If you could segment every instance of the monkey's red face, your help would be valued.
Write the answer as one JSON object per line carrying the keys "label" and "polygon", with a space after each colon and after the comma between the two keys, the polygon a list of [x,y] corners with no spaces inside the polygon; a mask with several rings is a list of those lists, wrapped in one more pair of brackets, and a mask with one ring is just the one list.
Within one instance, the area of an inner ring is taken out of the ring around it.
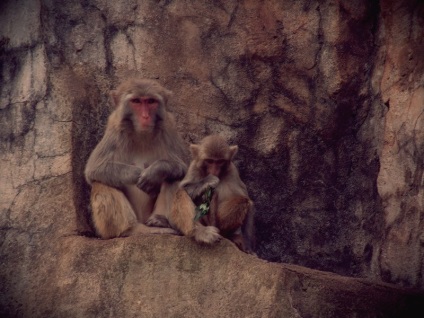
{"label": "monkey's red face", "polygon": [[154,127],[155,123],[156,116],[159,106],[159,102],[154,98],[146,96],[136,97],[132,98],[129,102],[130,106],[141,129],[142,130],[148,130]]}
{"label": "monkey's red face", "polygon": [[204,165],[206,169],[206,173],[207,175],[211,174],[217,177],[220,177],[225,169],[226,167],[227,161],[224,159],[217,159],[219,160],[211,159],[205,159],[204,161]]}

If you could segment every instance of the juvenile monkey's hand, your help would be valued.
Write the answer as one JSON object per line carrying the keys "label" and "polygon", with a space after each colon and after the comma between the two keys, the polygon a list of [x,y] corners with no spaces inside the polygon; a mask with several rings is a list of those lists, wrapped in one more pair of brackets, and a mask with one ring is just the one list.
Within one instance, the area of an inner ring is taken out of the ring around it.
{"label": "juvenile monkey's hand", "polygon": [[209,187],[213,189],[215,189],[218,185],[220,181],[219,178],[213,175],[208,175],[208,176],[197,182],[184,184],[184,187],[186,191],[193,200],[203,195],[203,194]]}
{"label": "juvenile monkey's hand", "polygon": [[202,189],[203,190],[202,192],[206,190],[206,189],[210,187],[213,189],[215,189],[219,183],[220,182],[219,178],[211,174],[206,177],[205,176],[204,183]]}

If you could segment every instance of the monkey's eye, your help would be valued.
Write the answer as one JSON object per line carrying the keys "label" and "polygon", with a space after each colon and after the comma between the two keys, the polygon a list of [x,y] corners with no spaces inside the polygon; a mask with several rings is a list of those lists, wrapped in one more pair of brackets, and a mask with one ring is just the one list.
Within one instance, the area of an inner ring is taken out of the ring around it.
{"label": "monkey's eye", "polygon": [[216,163],[221,166],[225,164],[226,160],[224,159],[218,159],[220,160],[216,160]]}
{"label": "monkey's eye", "polygon": [[138,104],[141,103],[141,99],[139,98],[135,98],[131,99],[131,102],[134,103]]}
{"label": "monkey's eye", "polygon": [[214,160],[212,159],[206,159],[204,160],[206,164],[213,164],[214,162]]}
{"label": "monkey's eye", "polygon": [[148,105],[149,104],[153,104],[157,102],[154,98],[150,98],[148,99],[147,100]]}

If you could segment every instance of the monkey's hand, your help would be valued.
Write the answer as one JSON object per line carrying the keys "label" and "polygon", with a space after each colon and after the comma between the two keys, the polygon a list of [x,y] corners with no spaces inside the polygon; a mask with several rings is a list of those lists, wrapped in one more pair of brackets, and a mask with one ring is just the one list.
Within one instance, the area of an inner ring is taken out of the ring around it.
{"label": "monkey's hand", "polygon": [[137,183],[138,187],[145,192],[150,195],[154,195],[159,193],[161,185],[165,180],[174,180],[184,174],[184,168],[177,163],[172,161],[164,160],[158,160],[149,166],[141,173]]}
{"label": "monkey's hand", "polygon": [[219,183],[220,181],[218,177],[211,174],[209,175],[203,179],[203,184],[201,193],[202,191],[203,193],[206,189],[210,187],[210,188],[215,189]]}
{"label": "monkey's hand", "polygon": [[160,192],[160,188],[163,181],[163,178],[161,178],[156,174],[152,170],[146,169],[140,175],[137,182],[137,187],[143,191],[150,195],[156,195]]}
{"label": "monkey's hand", "polygon": [[189,195],[192,199],[192,200],[196,200],[199,197],[209,188],[215,189],[219,183],[219,178],[213,175],[208,175],[208,176],[197,182],[189,182],[185,184],[184,183],[184,188]]}
{"label": "monkey's hand", "polygon": [[141,172],[141,169],[138,167],[133,165],[129,165],[115,162],[116,163],[109,163],[109,165],[113,165],[115,170],[119,171],[119,175],[121,180],[123,184],[132,184],[136,183]]}

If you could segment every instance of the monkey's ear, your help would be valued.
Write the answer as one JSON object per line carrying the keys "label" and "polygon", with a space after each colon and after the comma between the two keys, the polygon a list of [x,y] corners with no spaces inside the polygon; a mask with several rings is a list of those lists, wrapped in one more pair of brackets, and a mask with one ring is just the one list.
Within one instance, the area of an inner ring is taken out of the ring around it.
{"label": "monkey's ear", "polygon": [[112,90],[110,93],[110,98],[114,107],[118,107],[119,103],[119,95],[117,91],[116,90]]}
{"label": "monkey's ear", "polygon": [[229,147],[230,151],[230,160],[232,160],[235,155],[238,151],[238,146],[236,145],[231,146]]}
{"label": "monkey's ear", "polygon": [[190,144],[190,149],[192,156],[194,159],[199,157],[200,146],[199,148],[199,146],[194,144]]}

